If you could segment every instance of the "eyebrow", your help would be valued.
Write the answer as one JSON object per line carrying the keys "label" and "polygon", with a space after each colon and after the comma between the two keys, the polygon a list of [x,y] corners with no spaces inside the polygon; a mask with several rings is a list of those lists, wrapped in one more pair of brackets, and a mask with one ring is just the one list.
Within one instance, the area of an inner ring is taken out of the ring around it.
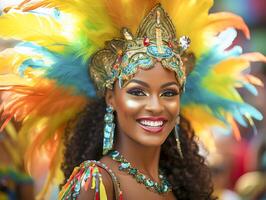
{"label": "eyebrow", "polygon": [[175,85],[179,88],[179,85],[175,82],[169,82],[164,84],[160,87],[163,88],[164,88],[168,86]]}
{"label": "eyebrow", "polygon": [[[147,83],[140,80],[134,79],[132,79],[125,84],[127,85],[131,83],[135,83],[134,82],[139,84],[145,87],[149,87],[149,85]],[[179,85],[175,82],[166,82],[168,83],[164,83],[163,86],[162,84],[160,88],[164,88],[168,86],[175,85],[179,88]]]}
{"label": "eyebrow", "polygon": [[149,87],[149,85],[145,82],[139,80],[133,79],[132,79],[128,81],[125,86],[131,83],[135,83],[134,82],[146,87]]}

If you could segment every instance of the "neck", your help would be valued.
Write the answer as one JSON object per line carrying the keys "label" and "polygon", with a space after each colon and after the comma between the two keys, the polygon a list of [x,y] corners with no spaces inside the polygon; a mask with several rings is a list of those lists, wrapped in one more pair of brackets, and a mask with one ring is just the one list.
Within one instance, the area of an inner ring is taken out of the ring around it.
{"label": "neck", "polygon": [[119,134],[117,140],[115,147],[115,149],[119,151],[127,161],[131,163],[131,166],[136,168],[142,173],[148,176],[155,181],[159,181],[158,176],[159,178],[159,166],[160,150],[160,146],[146,146],[139,143],[130,138],[125,134]]}

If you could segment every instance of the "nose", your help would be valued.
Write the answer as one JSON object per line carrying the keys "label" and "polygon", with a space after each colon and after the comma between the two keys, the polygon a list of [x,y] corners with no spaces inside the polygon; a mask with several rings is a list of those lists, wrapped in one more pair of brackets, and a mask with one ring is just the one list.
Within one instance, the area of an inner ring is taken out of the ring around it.
{"label": "nose", "polygon": [[146,110],[155,114],[160,114],[163,110],[163,106],[161,100],[160,102],[160,97],[159,97],[156,95],[151,95],[149,99],[147,100],[146,109]]}

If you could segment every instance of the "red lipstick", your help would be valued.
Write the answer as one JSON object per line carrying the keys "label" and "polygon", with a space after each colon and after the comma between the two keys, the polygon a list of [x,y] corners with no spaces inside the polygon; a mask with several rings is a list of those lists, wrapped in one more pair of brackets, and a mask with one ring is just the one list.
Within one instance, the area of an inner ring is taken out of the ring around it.
{"label": "red lipstick", "polygon": [[167,118],[163,116],[155,117],[148,116],[145,116],[137,118],[138,121],[141,120],[158,121],[160,120],[163,121],[167,121]]}
{"label": "red lipstick", "polygon": [[141,128],[143,128],[145,131],[153,133],[158,133],[162,131],[164,127],[165,123],[167,120],[166,118],[162,116],[158,117],[144,116],[138,118],[137,121]]}

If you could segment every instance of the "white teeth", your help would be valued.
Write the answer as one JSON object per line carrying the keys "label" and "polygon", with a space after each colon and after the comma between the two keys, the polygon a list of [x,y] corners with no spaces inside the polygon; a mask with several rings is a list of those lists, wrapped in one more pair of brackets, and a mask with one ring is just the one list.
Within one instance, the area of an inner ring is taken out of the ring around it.
{"label": "white teeth", "polygon": [[142,125],[155,127],[159,127],[163,125],[163,121],[155,121],[141,120],[140,122]]}

